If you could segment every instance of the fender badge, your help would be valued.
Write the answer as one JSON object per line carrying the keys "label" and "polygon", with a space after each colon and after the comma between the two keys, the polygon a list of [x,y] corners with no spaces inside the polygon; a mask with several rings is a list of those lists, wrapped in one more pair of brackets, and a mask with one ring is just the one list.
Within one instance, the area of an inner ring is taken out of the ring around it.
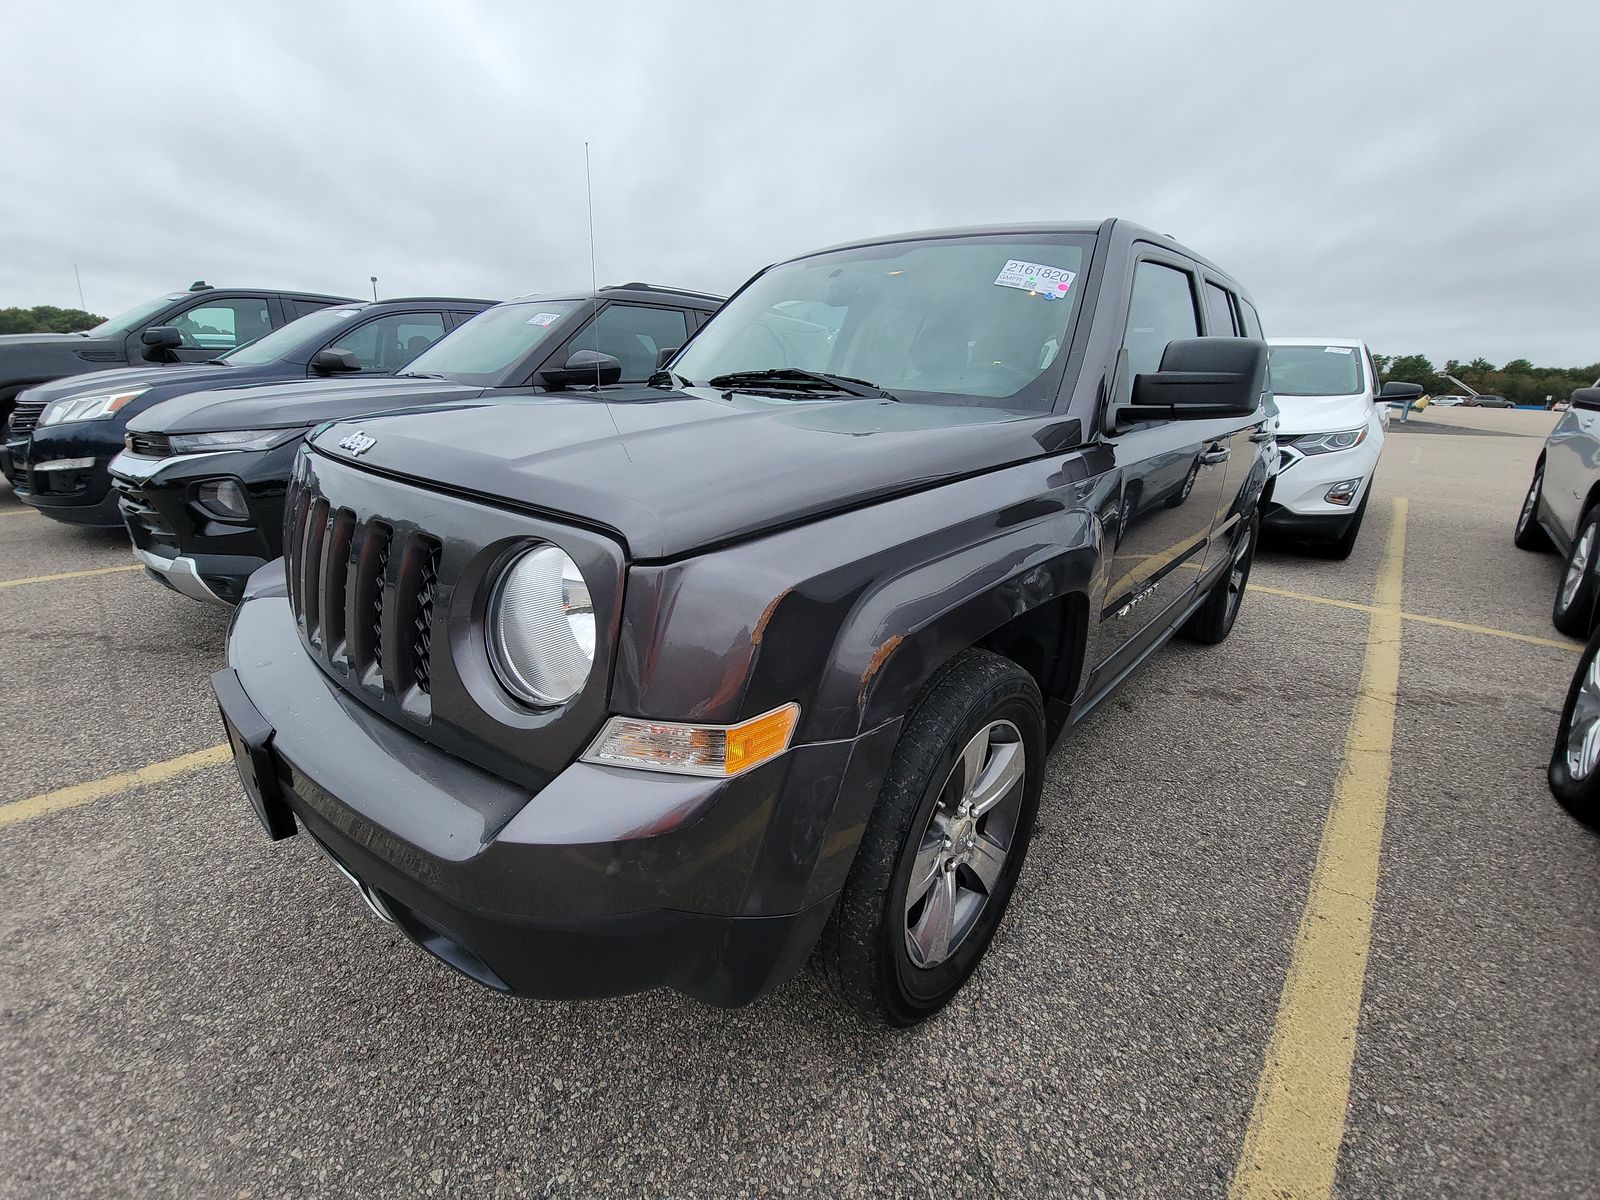
{"label": "fender badge", "polygon": [[376,439],[365,434],[359,430],[339,441],[338,447],[351,453],[351,455],[357,457],[375,445]]}

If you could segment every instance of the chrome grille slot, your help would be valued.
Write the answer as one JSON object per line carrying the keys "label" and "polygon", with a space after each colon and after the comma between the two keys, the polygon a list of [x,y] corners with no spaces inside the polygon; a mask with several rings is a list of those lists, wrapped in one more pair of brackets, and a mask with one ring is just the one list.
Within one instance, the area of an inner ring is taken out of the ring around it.
{"label": "chrome grille slot", "polygon": [[304,613],[304,627],[307,638],[314,649],[321,649],[321,592],[319,580],[322,567],[322,555],[327,533],[329,504],[325,499],[319,498],[309,505],[299,559],[301,568],[299,583]]}
{"label": "chrome grille slot", "polygon": [[355,514],[349,509],[342,507],[334,511],[321,565],[320,590],[320,603],[323,631],[323,643],[330,661],[341,668],[348,668],[347,619],[347,593],[351,562],[351,548],[356,526]]}
{"label": "chrome grille slot", "polygon": [[347,641],[351,666],[361,683],[368,688],[381,692],[385,685],[383,615],[392,530],[386,523],[371,521],[364,526],[353,559],[347,591]]}
{"label": "chrome grille slot", "polygon": [[414,592],[415,610],[410,624],[412,635],[411,650],[412,673],[416,687],[424,694],[431,694],[431,651],[434,602],[437,591],[441,550],[440,544],[428,538],[430,545],[420,567]]}

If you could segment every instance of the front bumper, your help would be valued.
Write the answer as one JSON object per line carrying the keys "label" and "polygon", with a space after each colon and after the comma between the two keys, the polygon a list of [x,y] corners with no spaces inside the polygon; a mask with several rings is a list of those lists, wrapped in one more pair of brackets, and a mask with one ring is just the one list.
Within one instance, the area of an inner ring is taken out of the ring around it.
{"label": "front bumper", "polygon": [[[155,459],[123,453],[110,464],[115,494],[136,555],[157,580],[192,598],[231,605],[238,603],[250,575],[281,554],[283,497],[295,447],[265,452],[233,451]],[[226,522],[208,513],[196,503],[196,489],[200,483],[227,478],[239,482],[247,498],[249,518]]]}
{"label": "front bumper", "polygon": [[666,987],[727,1007],[750,1002],[798,971],[816,942],[842,880],[818,864],[840,860],[832,818],[877,790],[897,730],[891,725],[850,741],[804,745],[733,780],[709,780],[574,763],[535,794],[432,746],[344,696],[302,649],[291,610],[270,579],[258,576],[238,613],[229,645],[230,667],[214,680],[243,775],[257,780],[270,832],[303,827],[414,942],[462,973],[497,990],[546,998],[592,998]]}
{"label": "front bumper", "polygon": [[[89,431],[66,427],[35,428],[29,437],[7,443],[8,474],[18,497],[45,515],[62,522],[77,525],[114,528],[122,524],[108,468],[116,452],[99,428]],[[87,465],[55,470],[51,464],[87,460]]]}
{"label": "front bumper", "polygon": [[[1351,450],[1311,455],[1297,454],[1289,444],[1280,453],[1281,468],[1273,480],[1270,502],[1263,510],[1263,528],[1297,535],[1338,538],[1344,532],[1365,497],[1378,464],[1383,442],[1381,427],[1371,431],[1366,442]],[[1354,479],[1361,481],[1347,505],[1329,503],[1325,496],[1335,484]]]}

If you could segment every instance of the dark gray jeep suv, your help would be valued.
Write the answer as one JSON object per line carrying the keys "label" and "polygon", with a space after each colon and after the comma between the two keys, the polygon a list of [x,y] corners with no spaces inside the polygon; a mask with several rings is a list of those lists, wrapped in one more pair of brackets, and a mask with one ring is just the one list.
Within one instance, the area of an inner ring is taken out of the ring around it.
{"label": "dark gray jeep suv", "polygon": [[1162,236],[1113,220],[946,231],[877,239],[804,256],[761,271],[646,386],[465,403],[327,427],[301,451],[289,501],[285,559],[253,576],[229,637],[229,667],[212,679],[248,796],[272,838],[305,829],[383,917],[450,966],[499,991],[578,998],[667,986],[718,1005],[749,1003],[812,957],[844,1000],[887,1023],[910,1024],[940,1009],[975,967],[1001,920],[1030,841],[1050,741],[1092,709],[1175,632],[1219,642],[1233,625],[1252,559],[1270,440],[1264,429],[1267,355],[1250,301],[1230,276]]}

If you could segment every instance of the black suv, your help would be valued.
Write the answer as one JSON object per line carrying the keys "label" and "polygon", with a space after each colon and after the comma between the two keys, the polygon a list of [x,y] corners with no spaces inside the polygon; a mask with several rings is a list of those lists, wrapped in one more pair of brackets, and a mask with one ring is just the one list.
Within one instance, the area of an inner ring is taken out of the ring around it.
{"label": "black suv", "polygon": [[[561,390],[570,386],[647,380],[665,353],[678,349],[721,302],[719,297],[639,283],[576,294],[521,298],[488,310],[411,361],[398,377],[360,378],[350,375],[324,382],[200,391],[156,405],[128,421],[127,450],[110,463],[121,510],[139,558],[159,580],[194,598],[237,603],[249,574],[282,554],[283,502],[299,440],[316,424],[403,407],[470,401],[496,395]],[[366,335],[359,331],[324,351],[300,351],[313,368],[334,353],[353,353]],[[326,367],[343,370],[354,364],[334,360]]]}
{"label": "black suv", "polygon": [[69,378],[26,390],[20,395],[7,447],[18,497],[54,519],[70,524],[118,527],[122,523],[107,467],[124,446],[124,431],[130,419],[169,400],[211,388],[296,383],[337,375],[390,376],[451,330],[492,305],[495,301],[451,298],[406,298],[376,302],[349,302],[325,307],[204,364],[104,372]]}
{"label": "black suv", "polygon": [[[342,302],[345,298],[312,293],[240,288],[216,288],[198,281],[187,291],[167,294],[140,305],[85,332],[70,334],[29,334],[0,336],[0,430],[4,425],[18,392],[36,384],[119,366],[207,361],[326,305]],[[11,477],[4,455],[0,453],[0,467]]]}
{"label": "black suv", "polygon": [[212,678],[247,793],[272,838],[305,829],[384,917],[441,960],[493,989],[546,997],[596,996],[666,986],[720,1005],[746,1003],[785,979],[813,954],[838,994],[876,1018],[905,1025],[937,1011],[972,971],[1001,921],[1033,831],[1048,748],[1176,632],[1210,644],[1228,635],[1245,589],[1268,471],[1267,356],[1248,297],[1227,274],[1163,236],[1113,221],[933,232],[847,245],[777,264],[754,277],[647,387],[529,397],[464,410],[413,412],[319,430],[302,449],[290,498],[286,559],[254,576],[233,621],[228,668]]}

